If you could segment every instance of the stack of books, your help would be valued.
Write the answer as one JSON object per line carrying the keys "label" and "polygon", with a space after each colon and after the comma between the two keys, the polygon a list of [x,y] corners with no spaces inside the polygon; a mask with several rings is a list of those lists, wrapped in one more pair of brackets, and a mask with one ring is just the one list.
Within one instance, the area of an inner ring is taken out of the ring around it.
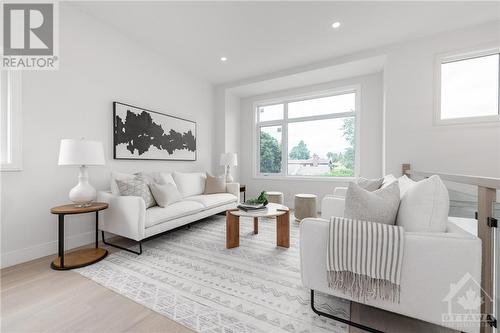
{"label": "stack of books", "polygon": [[254,211],[265,210],[266,208],[267,207],[262,204],[250,204],[245,203],[238,205],[237,208],[242,210],[246,212],[250,211]]}

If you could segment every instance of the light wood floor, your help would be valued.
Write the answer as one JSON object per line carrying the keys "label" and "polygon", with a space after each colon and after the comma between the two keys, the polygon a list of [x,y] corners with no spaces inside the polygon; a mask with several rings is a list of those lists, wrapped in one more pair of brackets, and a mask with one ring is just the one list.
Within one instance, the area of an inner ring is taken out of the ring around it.
{"label": "light wood floor", "polygon": [[[126,298],[74,272],[53,270],[48,266],[55,256],[50,256],[7,268],[0,271],[1,324],[0,329],[1,333],[22,332],[157,332],[182,333],[193,331]],[[353,320],[390,333],[449,333],[454,331],[366,306],[356,305],[353,309]],[[362,331],[351,328],[350,333],[361,333]],[[112,252],[116,249],[107,248]]]}
{"label": "light wood floor", "polygon": [[151,332],[189,333],[193,331],[161,315],[72,271],[54,271],[48,266],[55,256],[51,256],[1,270],[1,286],[0,290],[1,304],[1,333],[20,332]]}

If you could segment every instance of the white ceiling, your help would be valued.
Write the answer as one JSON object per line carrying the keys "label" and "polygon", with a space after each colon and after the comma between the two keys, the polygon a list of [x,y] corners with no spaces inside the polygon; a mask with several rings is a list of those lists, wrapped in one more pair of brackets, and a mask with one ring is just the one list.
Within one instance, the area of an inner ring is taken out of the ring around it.
{"label": "white ceiling", "polygon": [[339,80],[383,71],[385,60],[385,56],[374,56],[352,61],[345,62],[324,67],[317,69],[301,71],[300,72],[269,79],[264,79],[249,83],[239,85],[228,90],[231,94],[242,97],[254,96],[276,91],[290,89],[328,82],[333,80]]}
{"label": "white ceiling", "polygon": [[[326,59],[440,32],[500,19],[500,2],[314,2],[308,1],[296,2],[122,2],[73,2],[78,8],[114,27],[142,45],[168,57],[191,71],[215,83],[222,83],[265,74]],[[337,30],[330,28],[333,21],[340,21],[343,25]],[[225,63],[220,62],[221,55],[230,59]]]}

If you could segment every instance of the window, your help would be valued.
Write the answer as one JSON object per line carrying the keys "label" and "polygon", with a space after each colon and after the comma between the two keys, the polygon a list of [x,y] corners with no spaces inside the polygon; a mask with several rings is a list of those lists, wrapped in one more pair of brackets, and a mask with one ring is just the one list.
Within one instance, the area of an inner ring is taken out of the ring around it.
{"label": "window", "polygon": [[1,112],[0,117],[0,165],[2,171],[12,171],[21,170],[21,146],[22,130],[21,107],[20,103],[21,99],[20,90],[21,88],[20,73],[16,72],[2,70],[0,73],[0,108]]}
{"label": "window", "polygon": [[451,57],[441,59],[440,64],[440,80],[439,84],[440,98],[437,106],[439,110],[439,116],[438,120],[441,122],[464,122],[494,120],[500,120],[499,99],[499,75],[500,55],[498,50]]}
{"label": "window", "polygon": [[255,108],[256,116],[256,174],[262,176],[315,177],[354,177],[356,173],[356,89],[351,89],[340,92],[325,94],[313,97],[293,98],[271,103],[257,103]]}

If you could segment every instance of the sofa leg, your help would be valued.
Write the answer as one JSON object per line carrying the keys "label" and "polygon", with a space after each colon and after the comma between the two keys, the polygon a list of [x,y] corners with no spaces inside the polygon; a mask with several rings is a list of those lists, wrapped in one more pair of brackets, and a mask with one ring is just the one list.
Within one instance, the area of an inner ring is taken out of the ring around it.
{"label": "sofa leg", "polygon": [[384,332],[364,325],[357,323],[351,321],[346,319],[342,318],[317,310],[314,305],[314,290],[311,289],[311,307],[314,312],[320,316],[323,316],[343,323],[348,325],[368,332],[377,333],[384,333]]}
{"label": "sofa leg", "polygon": [[135,251],[118,245],[111,243],[107,242],[105,239],[105,235],[103,230],[101,230],[102,236],[102,240],[104,244],[123,250],[139,255],[143,254],[142,253],[142,241],[140,241],[138,242],[139,246],[139,251]]}

